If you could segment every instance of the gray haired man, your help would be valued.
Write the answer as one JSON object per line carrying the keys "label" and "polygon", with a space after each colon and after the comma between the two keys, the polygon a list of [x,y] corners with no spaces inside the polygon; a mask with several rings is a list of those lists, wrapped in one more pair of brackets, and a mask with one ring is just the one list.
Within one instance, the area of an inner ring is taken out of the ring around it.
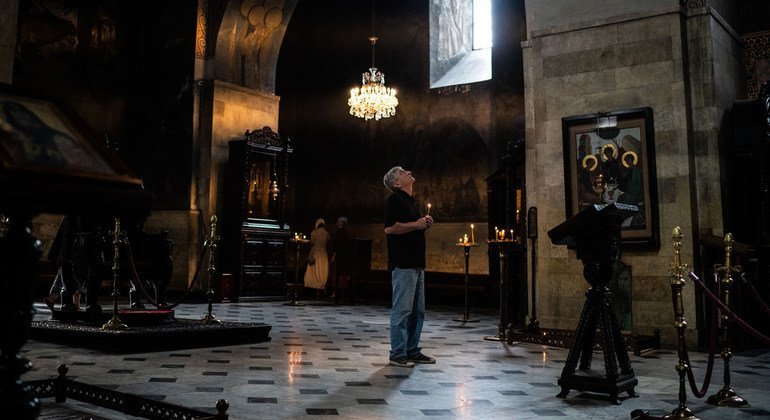
{"label": "gray haired man", "polygon": [[417,363],[435,364],[435,359],[421,353],[419,342],[425,314],[424,272],[425,266],[425,230],[431,227],[434,219],[429,215],[421,215],[413,195],[413,185],[415,180],[411,172],[397,166],[388,171],[383,178],[384,185],[391,193],[385,203],[385,233],[387,238],[388,268],[392,277],[392,306],[390,320],[390,333],[391,347],[389,360],[392,366],[412,367]]}

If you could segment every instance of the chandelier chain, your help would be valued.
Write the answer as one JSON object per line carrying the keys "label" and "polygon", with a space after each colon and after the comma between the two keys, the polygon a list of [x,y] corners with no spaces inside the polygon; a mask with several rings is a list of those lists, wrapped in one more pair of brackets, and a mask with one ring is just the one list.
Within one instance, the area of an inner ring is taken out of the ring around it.
{"label": "chandelier chain", "polygon": [[398,104],[395,89],[386,87],[384,74],[377,69],[375,65],[375,54],[376,42],[378,38],[375,31],[375,21],[374,14],[376,1],[372,0],[372,36],[368,38],[372,46],[372,64],[368,71],[362,74],[362,86],[351,89],[350,96],[347,103],[350,107],[350,114],[366,120],[373,119],[378,120],[395,115],[395,109]]}

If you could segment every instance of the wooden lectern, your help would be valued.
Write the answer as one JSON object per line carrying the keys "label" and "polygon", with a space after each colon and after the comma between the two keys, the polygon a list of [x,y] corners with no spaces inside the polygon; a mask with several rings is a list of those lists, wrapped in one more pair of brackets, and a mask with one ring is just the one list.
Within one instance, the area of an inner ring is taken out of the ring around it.
{"label": "wooden lectern", "polygon": [[[607,205],[594,205],[585,209],[548,232],[551,242],[556,245],[566,245],[577,252],[577,258],[583,261],[585,279],[591,286],[586,293],[586,299],[568,357],[558,382],[562,391],[556,396],[564,398],[571,389],[608,394],[613,403],[620,405],[619,394],[626,391],[630,397],[639,396],[633,391],[637,383],[623,340],[615,314],[611,291],[608,285],[613,276],[615,264],[621,257],[620,239],[622,222],[640,211],[637,206],[615,203]],[[604,376],[590,370],[597,326],[601,331],[605,370]]]}

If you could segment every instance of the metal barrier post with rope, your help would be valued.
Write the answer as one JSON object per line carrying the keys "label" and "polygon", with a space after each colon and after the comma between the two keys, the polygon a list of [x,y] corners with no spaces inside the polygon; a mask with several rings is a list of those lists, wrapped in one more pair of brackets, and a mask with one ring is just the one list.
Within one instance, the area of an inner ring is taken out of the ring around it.
{"label": "metal barrier post with rope", "polygon": [[686,284],[684,273],[688,268],[687,264],[682,264],[681,255],[681,248],[683,235],[680,227],[676,226],[673,230],[672,235],[674,246],[674,262],[669,266],[671,282],[672,300],[675,320],[674,325],[677,330],[678,340],[678,354],[679,360],[675,368],[679,376],[679,404],[677,408],[671,412],[671,417],[679,419],[699,419],[686,405],[687,396],[686,387],[686,377],[690,367],[688,359],[685,338],[685,332],[687,325],[684,314],[683,297],[682,292],[683,288]]}
{"label": "metal barrier post with rope", "polygon": [[[724,311],[720,310],[720,341],[721,353],[724,363],[724,385],[722,389],[707,399],[707,403],[714,405],[729,407],[746,407],[750,404],[738,395],[731,387],[730,366],[730,360],[732,356],[729,334],[729,316]],[[727,233],[724,238],[725,248],[725,262],[723,266],[715,265],[714,268],[716,272],[722,273],[722,278],[719,284],[720,288],[720,300],[730,311],[731,301],[731,289],[733,282],[732,273],[740,273],[742,270],[740,266],[731,266],[731,252],[734,241],[731,234]]]}
{"label": "metal barrier post with rope", "polygon": [[208,289],[207,293],[208,301],[208,309],[207,313],[201,321],[204,325],[219,324],[221,321],[217,319],[212,313],[212,304],[214,296],[214,293],[212,284],[216,274],[215,259],[215,250],[216,252],[218,238],[216,234],[217,222],[217,216],[215,215],[210,218],[211,228],[211,232],[209,237],[206,242],[210,248],[209,253],[208,282]]}
{"label": "metal barrier post with rope", "polygon": [[[724,386],[720,391],[707,399],[707,403],[724,407],[739,408],[749,407],[749,403],[738,395],[731,387],[730,367],[729,363],[732,355],[728,329],[730,321],[741,329],[770,346],[770,337],[766,336],[749,325],[731,310],[731,290],[733,273],[738,273],[751,288],[760,306],[770,315],[770,309],[743,274],[740,266],[733,266],[731,262],[732,249],[734,241],[730,233],[725,234],[725,265],[714,265],[715,275],[723,274],[721,280],[717,278],[720,289],[720,296],[715,295],[701,279],[687,268],[686,264],[681,263],[681,245],[682,233],[680,227],[675,227],[672,236],[674,240],[675,256],[674,263],[669,266],[672,279],[672,295],[676,327],[678,334],[678,348],[679,362],[676,367],[679,377],[679,406],[669,414],[662,417],[650,416],[647,411],[639,409],[632,411],[631,416],[632,420],[671,419],[698,419],[686,405],[686,393],[684,377],[687,377],[693,395],[698,398],[704,397],[708,390],[713,369],[714,356],[716,352],[716,338],[719,334],[722,358],[724,362]],[[682,289],[686,282],[684,278],[684,272],[702,292],[707,302],[711,304],[711,327],[709,333],[709,356],[702,388],[697,387],[691,367],[684,337],[686,327],[682,295]]]}
{"label": "metal barrier post with rope", "polygon": [[103,330],[124,330],[129,327],[121,321],[118,316],[118,303],[119,289],[120,267],[120,246],[122,242],[121,235],[121,224],[119,218],[115,218],[114,237],[113,241],[114,249],[113,278],[113,290],[112,294],[113,302],[113,317],[100,328]]}

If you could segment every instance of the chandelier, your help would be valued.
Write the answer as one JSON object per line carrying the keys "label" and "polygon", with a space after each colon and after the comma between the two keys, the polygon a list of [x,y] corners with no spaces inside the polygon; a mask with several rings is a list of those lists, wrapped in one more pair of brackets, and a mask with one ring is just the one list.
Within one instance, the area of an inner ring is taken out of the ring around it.
{"label": "chandelier", "polygon": [[[362,87],[352,87],[348,101],[351,115],[368,120],[373,119],[378,120],[395,115],[395,109],[398,105],[398,101],[395,89],[386,87],[384,74],[377,69],[374,62],[375,54],[375,45],[378,38],[373,35],[369,37],[372,47],[372,64],[368,71],[362,74]],[[372,3],[372,31],[374,34],[374,3]]]}

